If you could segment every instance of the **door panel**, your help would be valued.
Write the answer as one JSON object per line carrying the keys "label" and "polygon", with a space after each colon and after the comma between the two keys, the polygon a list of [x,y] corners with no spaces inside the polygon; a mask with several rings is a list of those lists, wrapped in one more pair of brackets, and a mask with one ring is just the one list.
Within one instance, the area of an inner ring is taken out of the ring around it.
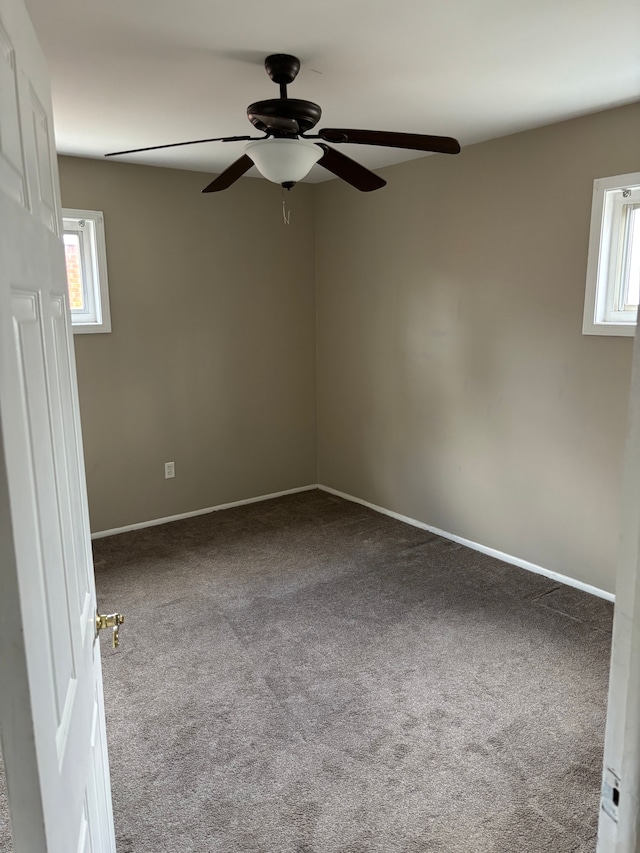
{"label": "door panel", "polygon": [[33,168],[29,183],[32,189],[33,208],[33,212],[37,214],[47,228],[57,234],[58,230],[58,219],[55,200],[56,196],[54,186],[55,182],[53,172],[51,154],[55,150],[50,134],[51,123],[32,85],[29,84],[29,95],[30,119],[33,129],[30,139],[32,143],[32,154],[29,165]]}
{"label": "door panel", "polygon": [[24,462],[29,474],[25,499],[29,502],[32,518],[35,523],[32,549],[28,556],[33,568],[31,576],[33,592],[43,600],[48,666],[53,684],[53,691],[48,700],[51,713],[59,728],[76,676],[69,611],[66,598],[65,569],[57,508],[54,502],[40,501],[39,494],[55,493],[57,487],[53,463],[53,449],[49,427],[49,416],[45,356],[42,340],[42,323],[37,292],[19,291],[12,291],[15,351],[15,359],[18,369],[16,392],[21,406],[14,413],[17,429],[26,436]]}
{"label": "door panel", "polygon": [[18,89],[16,71],[15,52],[10,39],[4,28],[0,26],[0,113],[2,120],[0,139],[0,184],[6,192],[20,204],[25,206],[26,202],[20,121],[18,105]]}

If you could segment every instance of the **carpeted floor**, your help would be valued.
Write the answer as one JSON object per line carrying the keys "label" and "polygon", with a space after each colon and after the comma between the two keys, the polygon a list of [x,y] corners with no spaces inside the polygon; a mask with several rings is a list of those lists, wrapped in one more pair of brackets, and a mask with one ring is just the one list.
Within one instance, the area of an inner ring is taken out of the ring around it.
{"label": "carpeted floor", "polygon": [[307,492],[94,542],[99,603],[104,611],[123,609],[127,618],[117,652],[102,644],[118,853],[558,853],[594,853],[606,704],[612,605],[321,492]]}

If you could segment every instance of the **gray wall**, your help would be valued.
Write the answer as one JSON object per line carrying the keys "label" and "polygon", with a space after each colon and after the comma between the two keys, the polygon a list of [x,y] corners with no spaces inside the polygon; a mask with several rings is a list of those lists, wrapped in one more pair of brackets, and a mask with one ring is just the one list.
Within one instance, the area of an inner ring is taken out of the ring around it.
{"label": "gray wall", "polygon": [[[113,333],[75,336],[75,340],[92,530],[96,531],[193,510],[316,482],[315,300],[313,187],[300,186],[291,198],[291,226],[282,224],[280,188],[261,180],[242,180],[230,192],[205,196],[199,192],[211,179],[211,175],[64,157],[59,158],[63,206],[104,210]],[[164,461],[176,462],[176,479],[164,480]]]}
{"label": "gray wall", "polygon": [[581,329],[592,187],[594,178],[640,170],[640,108],[635,105],[469,147],[459,157],[429,157],[382,170],[390,185],[366,196],[337,181],[316,188],[316,235],[318,318],[319,482],[482,544],[612,591],[619,524],[619,495],[633,339],[582,336]]}

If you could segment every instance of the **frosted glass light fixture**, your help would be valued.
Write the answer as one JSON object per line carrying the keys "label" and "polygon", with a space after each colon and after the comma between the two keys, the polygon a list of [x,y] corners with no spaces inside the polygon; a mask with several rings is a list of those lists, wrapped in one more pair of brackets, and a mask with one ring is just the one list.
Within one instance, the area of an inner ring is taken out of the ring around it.
{"label": "frosted glass light fixture", "polygon": [[291,185],[303,179],[309,172],[314,164],[322,157],[324,152],[320,147],[309,141],[298,139],[271,138],[252,142],[245,147],[245,153],[254,163],[262,175],[270,181],[286,186]]}

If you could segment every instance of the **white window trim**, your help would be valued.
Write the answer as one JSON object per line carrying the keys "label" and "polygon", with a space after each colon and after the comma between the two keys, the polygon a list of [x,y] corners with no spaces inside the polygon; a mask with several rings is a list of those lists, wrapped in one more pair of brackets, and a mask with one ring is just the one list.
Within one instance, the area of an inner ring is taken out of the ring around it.
{"label": "white window trim", "polygon": [[[97,281],[97,286],[93,291],[100,296],[95,307],[97,320],[87,321],[72,317],[72,330],[74,334],[99,333],[106,333],[111,332],[111,324],[106,257],[106,246],[104,224],[104,216],[102,211],[64,208],[61,212],[63,224],[65,219],[84,219],[92,222],[95,239],[95,251],[91,257],[93,279]],[[89,300],[96,299],[92,293]]]}
{"label": "white window trim", "polygon": [[605,195],[608,190],[622,189],[640,186],[640,172],[598,179],[594,181],[588,255],[586,286],[583,321],[583,335],[635,336],[636,319],[625,321],[621,316],[617,322],[603,320],[608,301],[612,299],[611,288],[607,286],[609,280],[611,260],[610,239],[614,225],[610,213],[605,219]]}

